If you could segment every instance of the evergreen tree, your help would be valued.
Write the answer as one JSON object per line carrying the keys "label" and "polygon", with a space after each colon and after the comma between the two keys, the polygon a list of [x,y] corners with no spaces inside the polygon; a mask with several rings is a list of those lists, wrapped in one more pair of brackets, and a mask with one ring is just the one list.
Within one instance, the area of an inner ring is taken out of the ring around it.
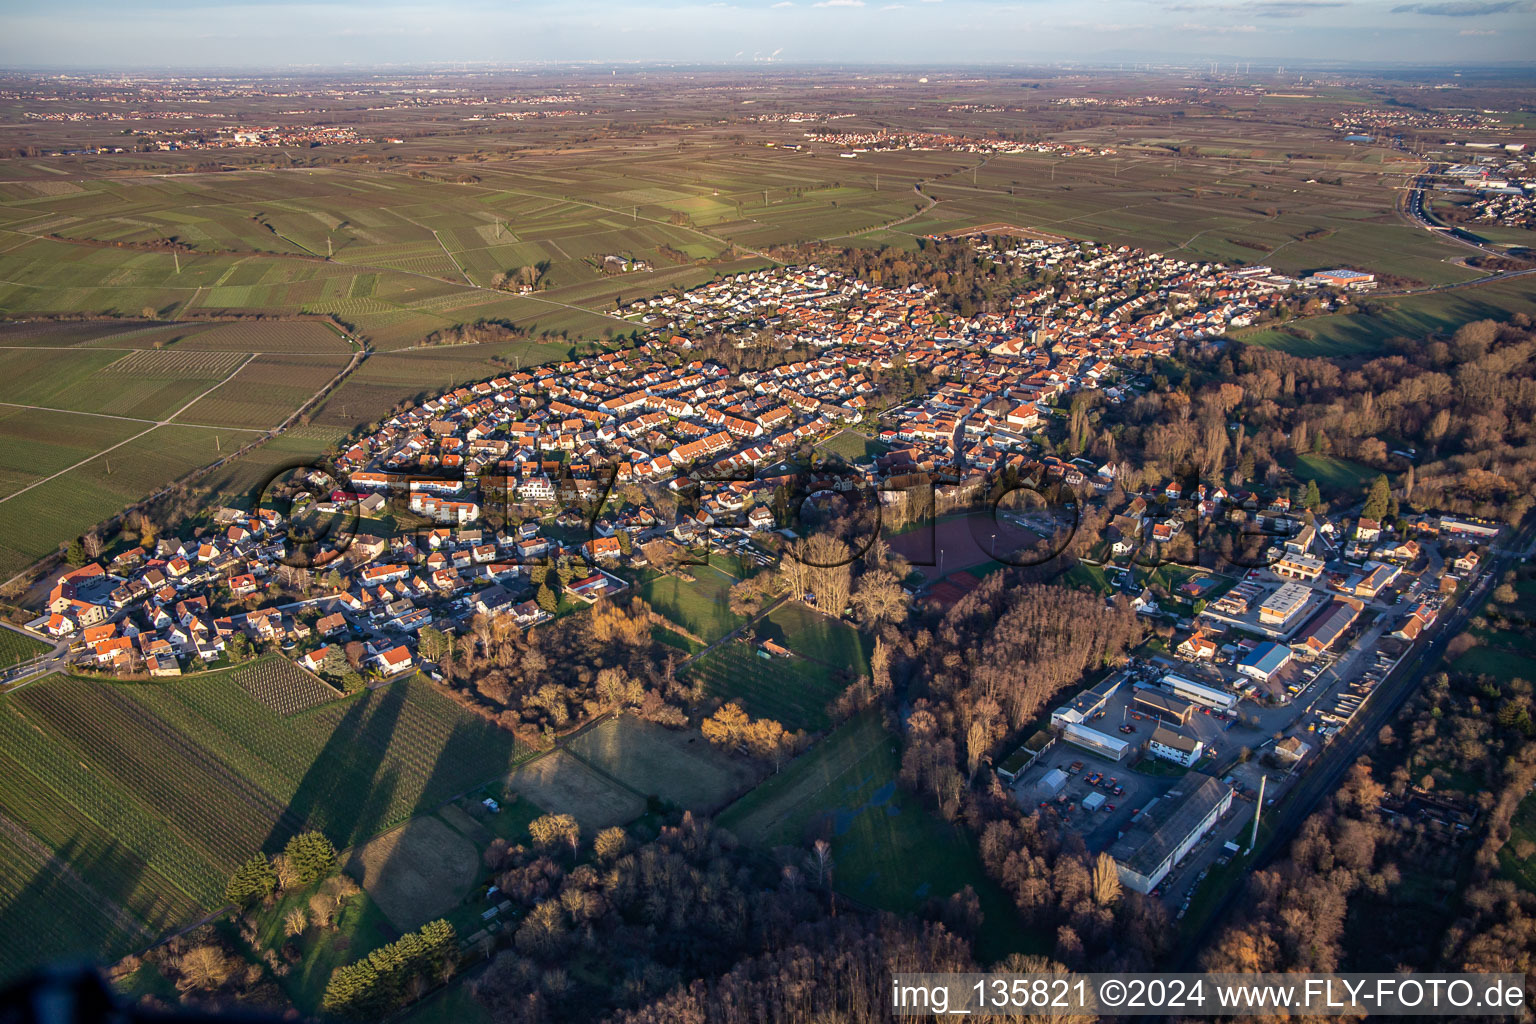
{"label": "evergreen tree", "polygon": [[541,584],[536,594],[536,602],[542,610],[551,615],[556,613],[558,606],[558,602],[552,590],[546,585]]}
{"label": "evergreen tree", "polygon": [[335,847],[325,835],[318,831],[308,831],[294,836],[287,844],[284,852],[294,869],[300,885],[305,886],[313,884],[329,876],[336,868],[338,857]]}
{"label": "evergreen tree", "polygon": [[1303,507],[1309,510],[1315,510],[1321,503],[1321,499],[1316,480],[1308,479],[1302,500]]}
{"label": "evergreen tree", "polygon": [[1381,473],[1371,484],[1361,513],[1361,517],[1375,520],[1379,522],[1387,518],[1391,505],[1390,485],[1386,476]]}
{"label": "evergreen tree", "polygon": [[260,853],[253,855],[237,868],[227,883],[225,893],[227,899],[244,909],[270,896],[276,890],[277,874],[269,859]]}

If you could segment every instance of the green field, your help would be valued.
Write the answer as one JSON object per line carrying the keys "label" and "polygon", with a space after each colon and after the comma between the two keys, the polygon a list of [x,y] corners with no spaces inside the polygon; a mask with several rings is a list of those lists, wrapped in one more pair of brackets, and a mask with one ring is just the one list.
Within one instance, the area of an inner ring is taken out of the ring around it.
{"label": "green field", "polygon": [[896,778],[899,768],[898,741],[885,730],[878,716],[868,712],[844,724],[787,767],[722,812],[716,822],[752,845],[808,847],[817,838],[828,838],[833,849],[835,886],[843,893],[884,910],[900,913],[915,912],[931,898],[943,898],[970,884],[980,896],[986,920],[981,943],[983,955],[995,957],[1009,950],[1031,948],[1039,940],[1014,926],[1011,902],[985,875],[967,834],[929,814],[914,797],[900,789]]}
{"label": "green field", "polygon": [[1370,301],[1384,310],[1379,316],[1357,313],[1327,315],[1298,321],[1283,328],[1258,332],[1242,337],[1245,342],[1276,348],[1299,355],[1350,355],[1381,352],[1390,339],[1401,337],[1416,340],[1431,334],[1449,334],[1464,323],[1482,319],[1505,319],[1517,312],[1536,317],[1536,277],[1523,277],[1452,290],[1398,298],[1384,297]]}
{"label": "green field", "polygon": [[12,665],[50,650],[50,645],[38,639],[23,634],[9,628],[0,628],[0,666]]}
{"label": "green field", "polygon": [[1288,466],[1298,481],[1316,480],[1321,493],[1328,498],[1355,499],[1362,496],[1365,488],[1379,475],[1380,471],[1347,459],[1318,455],[1300,455],[1288,460]]}
{"label": "green field", "polygon": [[568,751],[613,780],[636,793],[658,797],[681,808],[709,814],[749,787],[756,777],[755,767],[712,746],[694,729],[670,729],[630,715],[613,716],[578,734],[568,745]]}
{"label": "green field", "polygon": [[790,730],[804,729],[814,731],[826,728],[830,721],[826,709],[848,684],[838,679],[826,665],[801,658],[766,660],[758,655],[756,646],[745,642],[727,643],[688,665],[687,671],[689,679],[702,679],[709,695],[738,702],[750,716],[774,719]]}
{"label": "green field", "polygon": [[1526,843],[1536,844],[1536,794],[1522,800],[1512,819],[1509,839],[1499,851],[1499,860],[1504,873],[1529,891],[1536,891],[1536,854],[1521,857],[1516,847]]}
{"label": "green field", "polygon": [[725,644],[687,666],[690,677],[702,679],[709,694],[739,702],[751,716],[772,718],[789,729],[822,730],[830,724],[827,707],[856,677],[869,674],[870,643],[850,626],[818,613],[797,602],[784,602],[753,626],[757,640],[773,640],[794,652],[795,657],[766,659],[759,656],[756,645],[743,642]]}
{"label": "green field", "polygon": [[[257,849],[276,850],[300,828],[320,828],[340,846],[351,845],[480,783],[499,778],[526,753],[508,734],[466,713],[422,682],[408,681],[284,718],[256,700],[227,671],[160,684],[117,684],[55,675],[0,698],[0,814],[70,864],[108,907],[156,934],[222,903],[223,882],[234,865]],[[0,963],[0,974],[10,975],[29,961],[81,952],[104,955],[126,951],[117,940],[88,950],[65,943],[33,947],[29,957]],[[1,931],[15,931],[20,920],[0,910]]]}
{"label": "green field", "polygon": [[755,627],[759,638],[776,640],[802,656],[820,661],[834,668],[863,675],[869,671],[868,657],[872,650],[872,641],[847,624],[816,611],[799,602],[788,601],[781,604]]}
{"label": "green field", "polygon": [[683,570],[694,576],[694,581],[686,581],[675,575],[655,575],[640,586],[638,593],[655,610],[706,641],[718,640],[743,624],[746,620],[730,611],[728,605],[728,592],[735,579],[710,565],[689,565]]}

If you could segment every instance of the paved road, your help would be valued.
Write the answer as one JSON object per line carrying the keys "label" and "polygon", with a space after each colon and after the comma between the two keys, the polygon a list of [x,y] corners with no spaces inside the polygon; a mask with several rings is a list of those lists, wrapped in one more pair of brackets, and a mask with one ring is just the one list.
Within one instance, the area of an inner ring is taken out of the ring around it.
{"label": "paved road", "polygon": [[[1524,557],[1536,535],[1536,518],[1531,519],[1508,546],[1494,549],[1487,570],[1450,615],[1442,619],[1430,640],[1409,651],[1360,712],[1328,745],[1281,805],[1269,811],[1268,822],[1274,827],[1259,848],[1251,867],[1255,870],[1284,854],[1302,822],[1338,787],[1350,766],[1374,744],[1380,728],[1389,723],[1429,674],[1439,669],[1439,660],[1450,639],[1461,632],[1485,594],[1513,564],[1517,557]],[[1233,884],[1198,934],[1185,947],[1176,970],[1191,970],[1195,966],[1197,952],[1206,947],[1225,920],[1233,902],[1245,891],[1244,883]]]}

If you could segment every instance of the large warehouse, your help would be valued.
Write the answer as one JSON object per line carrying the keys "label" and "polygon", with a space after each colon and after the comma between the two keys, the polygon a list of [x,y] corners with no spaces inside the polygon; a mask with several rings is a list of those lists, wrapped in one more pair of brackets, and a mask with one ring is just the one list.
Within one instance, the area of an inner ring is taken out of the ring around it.
{"label": "large warehouse", "polygon": [[1199,683],[1178,675],[1170,673],[1162,676],[1160,683],[1172,694],[1189,702],[1221,710],[1231,710],[1238,702],[1238,696],[1225,690]]}
{"label": "large warehouse", "polygon": [[1184,777],[1177,790],[1170,791],[1153,811],[1142,815],[1143,820],[1135,822],[1107,851],[1114,858],[1121,883],[1140,893],[1150,893],[1231,806],[1234,791],[1214,777],[1193,770]]}

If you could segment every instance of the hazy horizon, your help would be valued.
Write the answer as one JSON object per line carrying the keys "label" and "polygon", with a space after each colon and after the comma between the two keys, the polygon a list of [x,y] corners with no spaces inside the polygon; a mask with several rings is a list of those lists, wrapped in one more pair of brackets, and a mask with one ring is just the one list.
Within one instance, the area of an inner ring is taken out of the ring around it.
{"label": "hazy horizon", "polygon": [[475,0],[430,7],[413,1],[213,2],[108,3],[103,0],[65,0],[46,8],[1,15],[0,63],[9,68],[120,70],[187,67],[228,70],[343,69],[452,63],[573,63],[666,62],[718,64],[889,64],[945,66],[1033,62],[1204,61],[1391,63],[1428,66],[1529,61],[1536,32],[1536,0],[1224,0],[1151,3],[1144,0],[1100,0],[1090,6],[972,0],[760,0],[751,3],[651,2],[617,8],[588,1],[559,5],[523,0],[494,5]]}

